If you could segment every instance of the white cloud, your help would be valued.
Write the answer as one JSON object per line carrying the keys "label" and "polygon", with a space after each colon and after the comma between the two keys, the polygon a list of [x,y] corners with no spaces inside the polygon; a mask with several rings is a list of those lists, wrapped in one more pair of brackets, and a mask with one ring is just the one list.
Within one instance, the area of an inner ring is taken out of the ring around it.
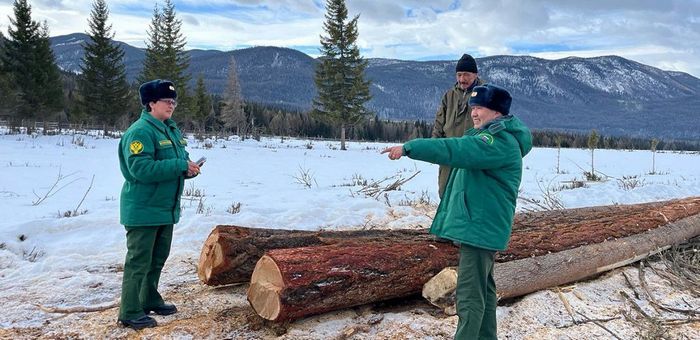
{"label": "white cloud", "polygon": [[[678,70],[700,76],[700,43],[700,0],[618,0],[612,1],[548,0],[437,0],[428,2],[417,0],[346,0],[350,17],[360,14],[358,43],[366,56],[402,59],[423,59],[429,56],[459,56],[466,52],[481,56],[500,54],[514,54],[572,56],[592,56],[604,54],[616,54],[665,69]],[[325,0],[174,0],[190,48],[215,48],[225,50],[246,45],[316,46],[322,32]],[[38,0],[31,3],[36,20],[47,20],[52,36],[86,31],[91,1]],[[111,20],[117,39],[142,47],[154,2],[131,0],[110,0]],[[6,32],[12,10],[10,0],[0,0],[0,29]]]}

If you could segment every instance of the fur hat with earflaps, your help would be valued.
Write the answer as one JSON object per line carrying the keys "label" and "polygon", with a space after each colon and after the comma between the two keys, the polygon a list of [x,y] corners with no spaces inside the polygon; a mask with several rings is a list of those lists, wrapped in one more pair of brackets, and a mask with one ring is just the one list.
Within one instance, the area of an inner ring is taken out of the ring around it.
{"label": "fur hat with earflaps", "polygon": [[476,86],[471,94],[469,101],[469,106],[479,106],[488,108],[495,111],[499,112],[503,115],[508,115],[512,100],[510,93],[505,89],[495,85],[485,84],[480,86]]}
{"label": "fur hat with earflaps", "polygon": [[146,106],[151,102],[157,101],[161,99],[166,98],[177,99],[177,93],[174,85],[171,81],[156,79],[142,84],[139,89],[141,104],[144,106]]}

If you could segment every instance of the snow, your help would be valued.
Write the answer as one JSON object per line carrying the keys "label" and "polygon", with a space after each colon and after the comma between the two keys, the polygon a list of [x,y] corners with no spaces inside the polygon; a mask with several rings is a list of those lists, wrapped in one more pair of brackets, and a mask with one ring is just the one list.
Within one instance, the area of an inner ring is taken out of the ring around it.
{"label": "snow", "polygon": [[[437,198],[437,166],[407,159],[392,162],[378,152],[389,144],[365,142],[348,142],[348,151],[340,151],[338,141],[312,141],[277,137],[240,141],[238,137],[201,141],[189,137],[190,158],[208,157],[200,176],[187,182],[180,223],[176,224],[171,254],[160,284],[166,298],[190,291],[185,299],[209,306],[213,310],[218,302],[206,300],[219,293],[198,283],[193,267],[198,260],[201,246],[213,227],[220,224],[289,229],[428,228]],[[100,313],[100,322],[88,313],[57,319],[55,314],[42,312],[36,305],[59,307],[109,305],[119,297],[125,248],[125,230],[119,223],[119,198],[122,182],[116,151],[118,140],[94,135],[12,135],[0,130],[0,271],[0,303],[5,311],[0,316],[0,333],[12,329],[66,336],[62,329],[80,324],[81,318],[93,318],[84,332],[105,331],[111,337],[125,337],[131,332],[115,325],[116,308]],[[525,159],[521,196],[540,200],[548,192],[567,208],[647,202],[700,195],[700,154],[662,152],[656,153],[655,173],[651,175],[652,155],[650,151],[595,150],[595,169],[607,178],[600,182],[586,182],[583,188],[557,190],[570,180],[584,180],[583,171],[590,171],[590,150],[562,149],[557,175],[557,149],[535,148]],[[379,315],[366,307],[303,319],[289,325],[283,339],[325,339],[348,333],[359,338],[452,338],[457,317],[435,316],[436,310],[424,305],[411,310],[388,311]],[[572,323],[555,292],[544,290],[498,310],[500,338],[569,338],[588,334],[605,337],[610,335],[591,323],[569,328],[556,328]],[[568,295],[573,306],[595,318],[610,316],[620,298],[616,291],[622,287],[620,270],[597,280],[576,285],[589,302]],[[421,172],[400,188],[375,198],[364,195],[358,182],[384,181],[382,186]],[[224,300],[247,312],[243,288],[233,288]],[[607,324],[624,337],[633,337],[635,330],[621,320]],[[188,316],[186,311],[158,321],[166,325]],[[626,190],[623,183],[638,182],[636,187]],[[240,202],[240,212],[232,214],[230,208]],[[76,210],[79,216],[63,217],[65,213]],[[243,337],[259,337],[254,329]],[[521,203],[519,210],[534,208]],[[171,337],[191,336],[174,332]],[[686,299],[697,307],[700,301]],[[32,204],[47,194],[43,202]],[[662,279],[650,276],[649,281]]]}

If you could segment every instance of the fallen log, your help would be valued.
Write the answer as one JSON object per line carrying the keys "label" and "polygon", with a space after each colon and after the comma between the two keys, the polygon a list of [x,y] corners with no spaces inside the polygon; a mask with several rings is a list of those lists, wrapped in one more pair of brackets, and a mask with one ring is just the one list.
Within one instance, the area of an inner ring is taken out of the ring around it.
{"label": "fallen log", "polygon": [[[590,277],[640,260],[669,248],[674,244],[682,243],[692,238],[700,235],[700,213],[638,234],[577,247],[554,253],[515,260],[496,264],[494,271],[498,299],[516,297],[547,288],[563,285]],[[455,315],[455,292],[457,280],[457,272],[455,266],[443,270],[425,284],[422,294],[430,303],[441,308],[448,314]]]}
{"label": "fallen log", "polygon": [[[507,251],[497,253],[496,262],[505,262],[553,253],[641,233],[692,215],[700,214],[700,198],[688,198],[677,200],[629,205],[618,205],[516,214],[513,226],[513,231]],[[221,225],[214,228],[205,242],[200,255],[198,273],[200,280],[207,285],[218,285],[248,282],[258,259],[268,250],[334,244],[341,242],[364,240],[369,242],[387,240],[405,241],[418,240],[433,241],[432,236],[427,235],[427,229],[413,230],[371,230],[349,231],[306,231],[250,228],[226,225]]]}
{"label": "fallen log", "polygon": [[[590,275],[587,264],[590,258],[594,264],[593,273],[604,271],[624,264],[659,248],[679,242],[700,234],[700,198],[635,205],[577,209],[520,216],[517,232],[520,236],[508,250],[499,254],[498,259],[513,268],[502,273],[512,275],[498,278],[499,282],[510,282],[510,297],[561,283],[546,278],[542,287],[527,282],[541,276],[557,276],[565,283]],[[418,293],[422,289],[414,285],[419,279],[426,279],[425,275],[412,276],[412,272],[423,273],[432,271],[412,262],[411,254],[434,248],[445,252],[439,258],[446,263],[455,261],[458,251],[448,243],[404,242],[399,239],[368,243],[339,242],[333,245],[271,250],[258,262],[252,276],[247,298],[255,310],[264,318],[277,321],[288,320],[345,307]],[[541,256],[542,249],[559,250]],[[617,251],[621,253],[621,259],[613,254]],[[530,236],[531,243],[522,242]],[[401,280],[404,276],[412,280]],[[389,251],[396,248],[396,254]]]}
{"label": "fallen log", "polygon": [[426,229],[418,230],[366,230],[344,231],[310,231],[252,228],[236,226],[221,225],[214,228],[206,240],[202,249],[197,270],[199,279],[205,284],[213,286],[227,284],[249,282],[256,263],[268,250],[336,244],[340,242],[356,242],[360,240],[364,242],[373,242],[385,240],[429,241],[433,239],[428,233]]}
{"label": "fallen log", "polygon": [[538,256],[625,237],[644,232],[669,224],[684,218],[700,214],[700,196],[688,198],[640,204],[603,206],[549,211],[542,212],[517,214],[514,219],[513,230],[508,249],[497,254],[496,262],[505,262],[534,256]]}
{"label": "fallen log", "polygon": [[255,311],[263,318],[275,321],[284,321],[343,308],[410,295],[419,292],[425,282],[446,266],[456,261],[455,247],[450,243],[426,242],[387,242],[341,243],[323,246],[271,250],[258,261],[252,275],[248,295],[248,300]]}

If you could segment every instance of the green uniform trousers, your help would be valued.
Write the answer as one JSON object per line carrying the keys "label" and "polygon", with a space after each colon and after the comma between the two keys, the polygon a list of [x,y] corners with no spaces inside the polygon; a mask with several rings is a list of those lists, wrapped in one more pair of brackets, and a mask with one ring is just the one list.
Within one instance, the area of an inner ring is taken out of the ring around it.
{"label": "green uniform trousers", "polygon": [[164,302],[157,289],[162,269],[169,255],[173,231],[173,224],[168,225],[130,227],[125,225],[127,233],[127,253],[124,266],[119,319],[124,320],[136,319],[144,315],[144,309],[162,306]]}
{"label": "green uniform trousers", "polygon": [[497,326],[496,315],[497,299],[495,283],[493,276],[493,271],[495,259],[495,252],[462,244],[460,248],[460,254],[456,292],[456,299],[458,319],[457,329],[455,335],[455,340],[490,339],[497,339]]}

